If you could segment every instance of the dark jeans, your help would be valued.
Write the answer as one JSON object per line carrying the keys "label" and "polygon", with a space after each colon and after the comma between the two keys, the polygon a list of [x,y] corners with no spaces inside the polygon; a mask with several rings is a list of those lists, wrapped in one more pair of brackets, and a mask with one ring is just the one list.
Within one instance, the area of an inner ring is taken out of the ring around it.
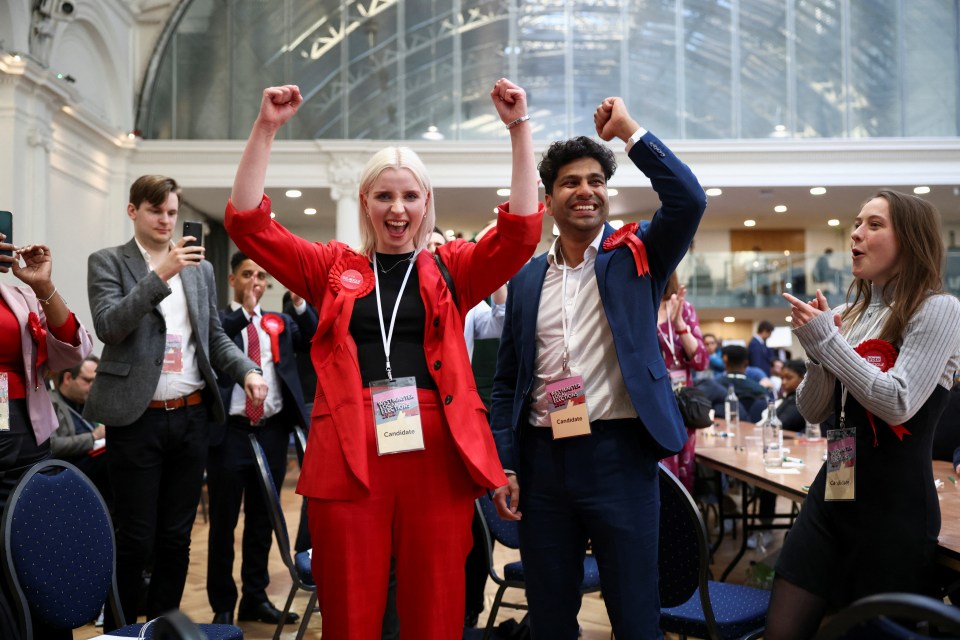
{"label": "dark jeans", "polygon": [[[107,426],[107,439],[110,448],[108,463],[116,513],[117,543],[117,581],[123,613],[127,623],[135,623],[143,572],[151,553],[154,558],[153,570],[146,602],[146,615],[151,619],[171,609],[179,608],[188,570],[191,532],[200,498],[207,448],[207,408],[202,404],[169,411],[162,409],[147,409],[138,421],[123,427]],[[103,631],[108,632],[117,627],[108,606]]]}

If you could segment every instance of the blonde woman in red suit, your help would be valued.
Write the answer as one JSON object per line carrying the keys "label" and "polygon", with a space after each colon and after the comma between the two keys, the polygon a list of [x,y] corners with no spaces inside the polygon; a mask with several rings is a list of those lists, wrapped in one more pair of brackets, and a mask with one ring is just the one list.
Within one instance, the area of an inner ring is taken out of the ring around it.
{"label": "blonde woman in red suit", "polygon": [[[380,637],[391,556],[396,564],[398,614],[404,637],[428,640],[447,640],[461,637],[464,612],[464,562],[471,545],[472,500],[481,491],[507,484],[476,388],[463,338],[463,318],[472,307],[503,284],[530,258],[541,236],[542,209],[537,200],[537,179],[525,91],[503,78],[495,83],[490,95],[499,116],[509,131],[513,154],[511,201],[499,208],[497,227],[475,244],[460,240],[444,244],[437,252],[455,284],[455,301],[432,255],[424,249],[435,222],[433,192],[423,163],[410,148],[389,147],[372,156],[361,176],[359,192],[362,247],[357,251],[340,242],[310,243],[290,233],[270,218],[270,201],[262,192],[270,150],[277,130],[296,112],[304,99],[295,85],[265,89],[259,113],[243,155],[226,213],[226,228],[237,246],[285,286],[318,308],[320,320],[311,351],[318,378],[307,451],[297,491],[307,497],[316,578],[325,640],[373,640]],[[379,422],[391,415],[380,389],[382,380],[393,380],[402,411],[403,428],[388,430]],[[379,454],[399,447],[388,433],[411,438],[396,453]]]}

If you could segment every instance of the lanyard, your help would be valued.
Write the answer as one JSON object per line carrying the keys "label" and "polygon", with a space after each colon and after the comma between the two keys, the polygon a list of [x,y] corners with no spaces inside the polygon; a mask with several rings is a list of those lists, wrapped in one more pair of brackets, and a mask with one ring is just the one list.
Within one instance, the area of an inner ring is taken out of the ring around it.
{"label": "lanyard", "polygon": [[395,302],[388,333],[385,328],[379,285],[378,269],[376,262],[376,256],[374,253],[374,260],[373,269],[375,276],[376,300],[377,300],[378,316],[383,344],[386,357],[386,372],[388,380],[393,380],[390,358],[391,343],[397,314],[400,302],[414,264],[417,254],[410,258],[410,263],[406,272]]}
{"label": "lanyard", "polygon": [[[572,331],[574,320],[571,316],[570,322],[568,327],[566,310],[567,304],[567,279],[568,271],[572,268],[564,264],[562,268],[562,286],[561,317],[563,333],[563,346],[562,365],[563,369],[568,371],[570,334]],[[581,288],[583,275],[587,268],[585,259],[580,266],[581,270],[579,276],[576,290],[573,299],[572,309],[576,311],[576,304]],[[558,252],[562,258],[562,252],[558,246]]]}
{"label": "lanyard", "polygon": [[676,354],[676,350],[674,342],[674,337],[672,323],[668,317],[667,323],[668,327],[668,336],[664,335],[658,323],[657,330],[659,335],[663,338],[672,357],[674,365],[678,365],[679,361]]}

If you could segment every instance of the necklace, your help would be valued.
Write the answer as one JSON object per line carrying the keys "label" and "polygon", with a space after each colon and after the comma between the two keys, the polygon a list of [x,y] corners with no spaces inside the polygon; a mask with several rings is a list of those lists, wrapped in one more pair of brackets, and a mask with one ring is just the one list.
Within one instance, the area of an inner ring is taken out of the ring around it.
{"label": "necklace", "polygon": [[415,252],[410,252],[409,256],[398,261],[392,265],[388,268],[384,268],[383,265],[375,255],[375,260],[379,268],[381,273],[386,274],[388,273],[401,264],[408,263],[411,261]]}

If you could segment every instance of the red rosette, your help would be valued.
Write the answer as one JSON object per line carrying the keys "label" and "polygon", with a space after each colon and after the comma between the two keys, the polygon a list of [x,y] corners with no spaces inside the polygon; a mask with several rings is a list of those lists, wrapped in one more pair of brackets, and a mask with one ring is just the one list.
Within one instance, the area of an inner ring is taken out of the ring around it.
{"label": "red rosette", "polygon": [[264,314],[261,318],[261,326],[270,338],[273,362],[278,363],[280,358],[279,335],[283,332],[285,325],[282,317],[275,314]]}
{"label": "red rosette", "polygon": [[37,353],[36,364],[39,369],[47,360],[47,346],[46,339],[47,331],[41,322],[36,312],[30,312],[28,315],[28,324],[30,333],[33,340],[37,347]]}
{"label": "red rosette", "polygon": [[855,352],[866,360],[867,362],[876,366],[884,373],[894,366],[898,353],[895,347],[890,343],[886,341],[878,339],[870,339],[862,342],[855,348]]}
{"label": "red rosette", "polygon": [[354,254],[341,257],[331,268],[328,277],[329,286],[337,294],[342,294],[357,298],[367,295],[375,287],[374,275],[367,258]]}
{"label": "red rosette", "polygon": [[627,246],[633,254],[635,262],[637,266],[637,273],[638,277],[642,277],[650,272],[648,263],[646,250],[643,241],[635,234],[639,227],[638,223],[632,222],[623,226],[605,239],[602,244],[602,248],[607,251],[611,251],[623,245]]}
{"label": "red rosette", "polygon": [[[871,364],[877,367],[884,373],[894,366],[898,355],[896,348],[889,342],[878,339],[870,339],[862,342],[854,348],[855,352]],[[910,435],[909,431],[902,425],[888,425],[901,442],[905,435]],[[878,446],[878,442],[873,414],[867,410],[867,416],[874,433],[874,446]]]}

